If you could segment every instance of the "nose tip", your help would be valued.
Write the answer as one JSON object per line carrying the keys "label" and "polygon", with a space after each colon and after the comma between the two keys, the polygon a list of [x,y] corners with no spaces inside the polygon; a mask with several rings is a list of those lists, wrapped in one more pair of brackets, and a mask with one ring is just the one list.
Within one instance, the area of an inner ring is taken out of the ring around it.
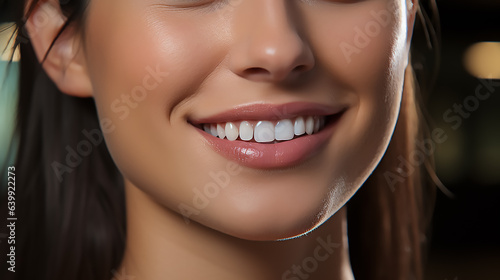
{"label": "nose tip", "polygon": [[[232,71],[236,74],[242,77],[253,81],[270,82],[283,82],[283,81],[297,78],[302,74],[313,68],[315,63],[312,51],[307,41],[301,36],[297,30],[298,20],[293,20],[287,12],[287,7],[277,5],[280,1],[268,1],[275,4],[267,4],[274,6],[262,7],[262,4],[253,6],[264,9],[260,11],[255,10],[256,14],[262,15],[257,22],[242,18],[245,14],[240,14],[241,16],[233,28],[235,28],[235,34],[241,34],[231,47],[230,56],[230,66]],[[253,14],[247,10],[246,15]]]}
{"label": "nose tip", "polygon": [[310,51],[306,51],[304,47],[291,44],[278,47],[261,48],[257,47],[247,51],[247,55],[243,55],[244,60],[234,66],[234,72],[241,76],[250,80],[257,81],[279,82],[290,79],[295,79],[303,73],[313,68],[314,64],[314,60]]}

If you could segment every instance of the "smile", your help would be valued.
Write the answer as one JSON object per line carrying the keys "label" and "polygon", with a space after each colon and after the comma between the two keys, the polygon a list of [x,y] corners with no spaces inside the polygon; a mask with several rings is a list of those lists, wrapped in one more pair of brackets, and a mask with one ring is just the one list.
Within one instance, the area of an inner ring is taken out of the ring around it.
{"label": "smile", "polygon": [[189,121],[203,137],[204,142],[214,151],[227,159],[251,168],[262,169],[273,169],[288,168],[302,163],[318,154],[329,141],[343,114],[346,110],[346,106],[329,107],[324,105],[304,102],[297,102],[280,105],[272,105],[260,104],[238,107],[216,115]]}
{"label": "smile", "polygon": [[318,132],[324,127],[326,118],[325,116],[300,116],[294,119],[284,119],[277,121],[249,121],[229,122],[214,124],[203,124],[204,131],[212,135],[221,139],[226,139],[230,141],[240,140],[243,141],[263,143],[275,143],[278,141],[285,141],[293,139],[306,134],[311,135]]}

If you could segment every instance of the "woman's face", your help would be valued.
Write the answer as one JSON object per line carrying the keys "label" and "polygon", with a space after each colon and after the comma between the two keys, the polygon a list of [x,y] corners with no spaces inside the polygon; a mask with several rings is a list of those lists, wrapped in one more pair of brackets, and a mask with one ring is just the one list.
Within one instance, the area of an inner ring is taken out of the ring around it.
{"label": "woman's face", "polygon": [[101,123],[109,150],[127,183],[140,189],[169,210],[214,229],[237,237],[254,240],[272,240],[297,236],[315,228],[342,207],[364,182],[377,165],[389,143],[398,116],[414,11],[402,0],[224,0],[109,0],[90,2],[84,35],[86,60]]}

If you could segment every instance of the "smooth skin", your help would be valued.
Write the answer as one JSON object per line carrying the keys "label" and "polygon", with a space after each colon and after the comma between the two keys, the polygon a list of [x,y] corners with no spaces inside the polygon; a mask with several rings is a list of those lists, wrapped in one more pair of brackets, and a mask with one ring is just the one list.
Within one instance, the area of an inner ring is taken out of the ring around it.
{"label": "smooth skin", "polygon": [[[57,42],[44,63],[44,69],[62,92],[73,96],[94,98],[108,149],[125,179],[127,210],[127,248],[122,265],[116,274],[146,279],[353,279],[348,254],[345,204],[365,181],[379,162],[388,145],[397,120],[417,3],[401,0],[328,1],[324,0],[228,0],[224,1],[188,0],[91,0],[83,28],[68,28]],[[305,101],[335,106],[341,104],[346,109],[334,133],[320,153],[293,168],[277,170],[260,170],[234,164],[211,149],[200,134],[188,121],[213,115],[241,105],[259,103],[278,104]],[[41,60],[65,19],[54,0],[45,0],[26,23],[37,55]],[[216,182],[213,173],[230,180],[204,207],[196,207],[196,196],[207,184]],[[323,243],[318,239],[339,245],[325,258],[315,256],[315,249]],[[192,206],[188,216],[180,205]],[[276,241],[306,234],[302,237],[284,241]],[[375,15],[388,15],[385,21]]]}

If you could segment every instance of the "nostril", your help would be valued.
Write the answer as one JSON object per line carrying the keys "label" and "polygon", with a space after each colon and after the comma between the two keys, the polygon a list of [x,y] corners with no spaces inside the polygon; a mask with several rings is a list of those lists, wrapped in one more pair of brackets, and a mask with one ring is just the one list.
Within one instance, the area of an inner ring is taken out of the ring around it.
{"label": "nostril", "polygon": [[271,73],[267,70],[263,68],[256,67],[252,67],[245,70],[244,69],[244,74],[247,75],[255,76],[256,75],[270,75]]}
{"label": "nostril", "polygon": [[306,65],[297,65],[291,71],[286,69],[275,69],[271,71],[265,68],[257,67],[250,67],[246,69],[242,72],[243,76],[252,80],[259,81],[271,81],[278,82],[284,80],[288,78],[295,77],[300,74],[306,72],[310,68]]}
{"label": "nostril", "polygon": [[296,66],[293,70],[293,72],[304,72],[308,70],[308,67],[304,65],[300,65]]}

